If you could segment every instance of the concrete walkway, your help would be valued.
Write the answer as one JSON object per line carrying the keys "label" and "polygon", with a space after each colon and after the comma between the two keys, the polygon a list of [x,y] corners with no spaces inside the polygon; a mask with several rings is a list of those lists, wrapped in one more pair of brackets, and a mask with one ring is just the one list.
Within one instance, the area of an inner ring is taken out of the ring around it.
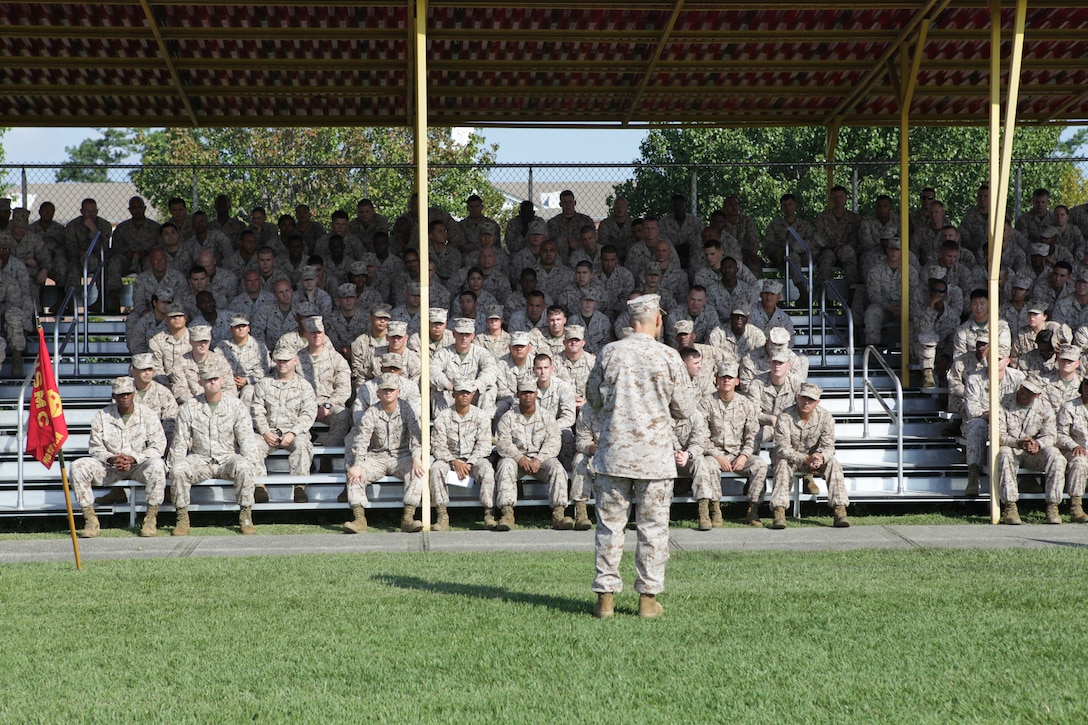
{"label": "concrete walkway", "polygon": [[[326,553],[476,552],[503,551],[544,552],[593,552],[593,532],[559,532],[548,530],[527,530],[502,533],[479,531],[416,534],[378,533],[356,536],[337,534],[279,535],[245,537],[238,535],[141,538],[103,538],[79,541],[82,560],[89,562],[114,559],[280,555]],[[1065,524],[1060,526],[1035,525],[1009,526],[963,525],[912,526],[855,526],[845,530],[806,526],[779,531],[732,528],[701,532],[690,529],[673,529],[669,538],[673,551],[713,551],[899,549],[926,547],[951,548],[993,548],[1071,546],[1088,546],[1088,525]],[[72,561],[72,551],[70,539],[0,540],[0,564],[40,561]],[[634,551],[635,533],[628,531],[627,549]]]}

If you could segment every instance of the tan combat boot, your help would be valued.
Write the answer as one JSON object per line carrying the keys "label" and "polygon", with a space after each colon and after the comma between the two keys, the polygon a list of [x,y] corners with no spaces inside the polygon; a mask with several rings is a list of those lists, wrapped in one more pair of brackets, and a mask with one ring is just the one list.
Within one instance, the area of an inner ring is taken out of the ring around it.
{"label": "tan combat boot", "polygon": [[438,505],[436,508],[436,521],[432,528],[433,531],[449,531],[449,519],[447,507],[444,505]]}
{"label": "tan combat boot", "polygon": [[1082,498],[1078,496],[1079,497],[1071,497],[1070,502],[1070,523],[1084,523],[1088,522],[1088,514],[1085,514],[1082,505]]}
{"label": "tan combat boot", "polygon": [[403,511],[401,523],[401,531],[407,533],[417,533],[422,531],[423,526],[422,522],[415,519],[416,506],[412,505],[405,505]]}
{"label": "tan combat boot", "polygon": [[1048,503],[1046,506],[1046,524],[1053,524],[1057,525],[1062,523],[1062,519],[1059,510],[1058,504],[1054,503]]}
{"label": "tan combat boot", "polygon": [[760,518],[758,512],[758,504],[753,503],[749,503],[745,518],[745,522],[750,526],[755,527],[763,527],[763,523]]}
{"label": "tan combat boot", "polygon": [[965,496],[970,497],[978,497],[980,490],[980,480],[981,470],[979,464],[969,464],[968,469],[968,480],[965,492]]}
{"label": "tan combat boot", "polygon": [[927,368],[922,371],[923,375],[923,379],[921,387],[922,391],[932,390],[936,388],[936,383],[933,368]]}
{"label": "tan combat boot", "polygon": [[497,523],[494,530],[503,532],[515,529],[514,507],[509,505],[501,507],[500,518]]}
{"label": "tan combat boot", "polygon": [[485,529],[494,529],[496,525],[495,512],[495,508],[485,508],[484,511],[483,521]]}
{"label": "tan combat boot", "polygon": [[114,487],[106,494],[96,499],[94,503],[101,506],[127,503],[127,495],[125,489],[120,487]]}
{"label": "tan combat boot", "polygon": [[100,532],[100,524],[96,514],[92,506],[87,506],[82,508],[82,512],[84,517],[85,528],[79,533],[80,538],[94,538],[98,536]]}
{"label": "tan combat boot", "polygon": [[651,594],[640,594],[638,609],[638,616],[645,619],[658,617],[662,615],[664,611],[663,607],[656,599],[655,595]]}
{"label": "tan combat boot", "polygon": [[1001,523],[1009,525],[1021,525],[1021,520],[1018,511],[1017,504],[1014,502],[1005,502],[1003,505],[1003,509]]}
{"label": "tan combat boot", "polygon": [[598,593],[598,599],[593,611],[593,616],[600,619],[611,618],[614,614],[614,594],[610,592]]}
{"label": "tan combat boot", "polygon": [[697,530],[702,531],[709,531],[712,527],[712,523],[709,514],[709,499],[698,499],[698,517]]}
{"label": "tan combat boot", "polygon": [[308,496],[303,485],[296,485],[293,489],[293,499],[294,503],[308,503]]}
{"label": "tan combat boot", "polygon": [[712,528],[719,528],[723,527],[723,518],[721,508],[721,503],[719,499],[710,499],[710,510],[709,510]]}
{"label": "tan combat boot", "polygon": [[345,522],[342,526],[344,533],[354,534],[365,533],[368,529],[365,514],[365,510],[362,504],[351,506],[353,517],[351,521]]}
{"label": "tan combat boot", "polygon": [[269,495],[266,486],[262,485],[256,485],[254,491],[254,503],[267,503],[269,500]]}
{"label": "tan combat boot", "polygon": [[171,536],[185,536],[189,533],[190,527],[190,522],[187,508],[178,508],[176,511],[176,523]]}
{"label": "tan combat boot", "polygon": [[847,515],[846,508],[845,506],[836,506],[834,509],[834,519],[833,526],[837,528],[848,528],[850,525]]}
{"label": "tan combat boot", "polygon": [[148,506],[143,523],[139,533],[140,537],[155,537],[157,533],[157,518],[158,506]]}
{"label": "tan combat boot", "polygon": [[570,517],[565,515],[565,507],[561,506],[556,506],[551,508],[552,518],[552,526],[553,530],[574,530],[574,520]]}
{"label": "tan combat boot", "polygon": [[252,520],[252,511],[250,506],[240,507],[239,523],[241,535],[253,535],[257,533]]}
{"label": "tan combat boot", "polygon": [[575,530],[582,531],[590,530],[593,526],[592,520],[588,517],[587,504],[585,501],[575,501]]}
{"label": "tan combat boot", "polygon": [[785,529],[787,525],[786,523],[785,508],[783,507],[775,507],[773,510],[773,519],[771,528],[777,530]]}

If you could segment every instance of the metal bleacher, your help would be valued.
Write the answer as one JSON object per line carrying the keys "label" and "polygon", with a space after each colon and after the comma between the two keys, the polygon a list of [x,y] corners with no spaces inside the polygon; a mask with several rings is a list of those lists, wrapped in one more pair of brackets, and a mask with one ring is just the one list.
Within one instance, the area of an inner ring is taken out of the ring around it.
{"label": "metal bleacher", "polygon": [[[954,437],[943,435],[940,398],[913,387],[902,388],[897,374],[899,353],[883,354],[874,348],[855,349],[853,321],[839,294],[830,286],[810,308],[802,300],[788,310],[796,323],[795,350],[810,357],[810,380],[825,389],[822,403],[836,418],[837,454],[843,466],[851,502],[878,504],[963,501],[966,473],[962,450]],[[51,349],[55,326],[60,340],[74,327],[79,331],[54,361],[70,434],[64,449],[68,463],[86,454],[91,418],[110,399],[109,379],[129,371],[122,317],[96,316],[73,327],[74,317],[46,318],[42,321]],[[12,380],[6,364],[0,380],[0,516],[52,516],[66,511],[56,462],[49,471],[33,458],[21,457],[17,431],[27,412],[18,408],[21,381]],[[335,500],[344,487],[343,447],[332,446],[316,447],[313,472],[305,477],[289,476],[285,454],[273,454],[267,462],[268,476],[260,480],[269,490],[270,500],[254,509],[305,511],[348,508]],[[193,489],[193,511],[223,511],[237,508],[229,481],[208,481]],[[372,508],[400,507],[402,489],[399,480],[387,478],[371,485],[368,493]],[[142,486],[124,483],[130,503],[100,508],[101,513],[128,513],[132,525],[145,506]],[[547,505],[546,485],[524,480],[519,486],[519,505]],[[722,477],[723,502],[743,502],[742,480],[729,473]],[[821,494],[804,494],[799,483],[793,492],[795,516],[804,503],[826,504],[826,485],[818,478]],[[451,506],[478,506],[478,491],[471,488],[451,488]],[[292,485],[306,483],[309,503],[297,504],[292,501]],[[680,480],[674,503],[692,503],[689,486]],[[28,337],[28,371],[36,352],[37,340]],[[988,494],[987,477],[983,477],[982,496],[974,501],[986,501]],[[769,462],[769,450],[760,453]]]}

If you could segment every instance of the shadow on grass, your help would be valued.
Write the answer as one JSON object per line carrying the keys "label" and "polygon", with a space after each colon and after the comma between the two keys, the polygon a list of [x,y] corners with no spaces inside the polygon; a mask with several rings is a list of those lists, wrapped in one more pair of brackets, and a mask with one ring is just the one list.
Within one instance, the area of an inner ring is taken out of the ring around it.
{"label": "shadow on grass", "polygon": [[428,581],[417,577],[381,574],[374,574],[371,578],[378,583],[397,588],[460,596],[464,596],[508,602],[528,604],[571,614],[591,615],[592,604],[588,600],[542,594],[513,591],[502,587],[481,585],[475,585],[442,581]]}
{"label": "shadow on grass", "polygon": [[1026,540],[1050,546],[1078,548],[1088,548],[1088,544],[1076,542],[1059,541],[1037,538],[1031,538]]}

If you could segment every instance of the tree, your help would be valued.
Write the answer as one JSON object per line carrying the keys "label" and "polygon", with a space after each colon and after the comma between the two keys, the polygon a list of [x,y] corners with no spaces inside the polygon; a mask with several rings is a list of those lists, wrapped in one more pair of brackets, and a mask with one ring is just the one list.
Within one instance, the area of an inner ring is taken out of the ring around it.
{"label": "tree", "polygon": [[86,139],[77,146],[64,148],[69,155],[69,160],[63,163],[55,176],[57,182],[105,182],[109,180],[108,176],[109,166],[118,164],[132,154],[133,142],[129,133],[122,129],[108,128],[96,128],[103,137],[95,139]]}
{"label": "tree", "polygon": [[[704,220],[730,194],[739,194],[743,208],[763,229],[779,212],[779,197],[787,192],[797,195],[804,215],[812,217],[825,207],[827,180],[826,131],[821,127],[698,129],[652,129],[640,147],[641,157],[633,179],[615,186],[615,194],[627,196],[633,214],[666,213],[673,193],[689,194],[692,173],[697,174],[697,209]],[[922,187],[932,186],[956,222],[974,205],[978,185],[988,182],[988,128],[919,127],[911,130],[910,197],[915,204]],[[833,180],[851,190],[856,173],[859,211],[870,213],[877,194],[890,194],[898,205],[899,181],[899,132],[897,128],[863,127],[840,129]],[[1053,203],[1062,203],[1061,184],[1070,161],[1020,162],[1021,186],[1027,199],[1036,186],[1051,187]],[[1014,158],[1049,160],[1057,150],[1061,128],[1018,128],[1014,142]]]}
{"label": "tree", "polygon": [[[333,211],[341,209],[353,217],[360,198],[370,198],[379,212],[391,218],[405,212],[413,189],[414,153],[412,132],[408,129],[355,127],[351,128],[234,128],[172,129],[137,132],[135,142],[142,154],[144,166],[131,175],[138,189],[155,207],[165,210],[169,197],[192,198],[195,184],[200,206],[209,209],[216,194],[228,194],[237,210],[264,206],[271,222],[281,214],[292,214],[297,203],[307,202],[316,220],[327,220]],[[474,192],[482,196],[488,209],[500,208],[504,197],[488,180],[488,168],[494,162],[497,145],[486,147],[481,136],[473,132],[464,143],[455,140],[450,128],[431,128],[429,132],[430,205],[442,207],[459,218],[465,215],[465,199]]]}

